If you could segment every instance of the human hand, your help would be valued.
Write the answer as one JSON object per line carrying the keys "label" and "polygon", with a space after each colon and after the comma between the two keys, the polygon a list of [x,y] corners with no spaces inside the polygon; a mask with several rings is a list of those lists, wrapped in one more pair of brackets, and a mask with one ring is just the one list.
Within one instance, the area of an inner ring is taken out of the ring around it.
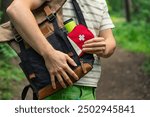
{"label": "human hand", "polygon": [[73,59],[71,59],[68,55],[56,50],[54,50],[53,53],[49,54],[48,54],[45,56],[44,57],[46,67],[50,74],[52,85],[53,88],[56,89],[56,81],[55,83],[56,79],[54,78],[58,78],[57,79],[63,88],[66,88],[66,84],[63,82],[65,81],[70,85],[72,85],[73,84],[71,80],[68,75],[72,76],[73,78],[77,80],[79,79],[78,77],[73,70],[69,67],[68,63],[73,66],[77,66]]}
{"label": "human hand", "polygon": [[102,37],[97,37],[92,39],[91,39],[85,42],[83,46],[81,47],[83,47],[82,51],[87,53],[99,55],[97,56],[104,56],[106,49],[106,39],[105,39]]}

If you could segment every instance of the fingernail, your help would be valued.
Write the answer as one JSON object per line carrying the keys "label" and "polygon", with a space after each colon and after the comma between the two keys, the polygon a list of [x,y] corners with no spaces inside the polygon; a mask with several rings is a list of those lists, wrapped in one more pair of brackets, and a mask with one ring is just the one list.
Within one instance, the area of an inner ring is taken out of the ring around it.
{"label": "fingernail", "polygon": [[74,62],[74,66],[77,66],[76,62],[75,64]]}
{"label": "fingernail", "polygon": [[68,84],[71,86],[74,84],[72,83]]}
{"label": "fingernail", "polygon": [[80,77],[76,76],[76,80],[79,80],[79,78]]}

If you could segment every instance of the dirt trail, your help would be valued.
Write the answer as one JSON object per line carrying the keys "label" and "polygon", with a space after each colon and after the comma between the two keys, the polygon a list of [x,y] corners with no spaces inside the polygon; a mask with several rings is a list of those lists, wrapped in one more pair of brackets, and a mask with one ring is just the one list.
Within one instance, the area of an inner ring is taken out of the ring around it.
{"label": "dirt trail", "polygon": [[[150,99],[150,77],[147,76],[142,72],[141,67],[142,64],[145,59],[145,56],[140,54],[137,54],[125,51],[125,50],[118,48],[113,56],[107,59],[102,59],[102,76],[99,83],[99,87],[97,89],[97,98],[98,100],[103,99],[131,99],[135,100],[144,99]],[[13,99],[20,99],[20,95],[23,88],[27,83],[26,80],[23,80],[19,85],[18,83],[14,89],[15,95]],[[31,95],[29,95],[29,99],[31,99]]]}
{"label": "dirt trail", "polygon": [[150,99],[150,77],[146,76],[141,69],[141,66],[144,60],[145,60],[145,56],[140,54],[131,53],[119,48],[120,49],[117,49],[114,55],[108,59],[102,59],[102,75],[101,79],[99,83],[99,87],[97,89],[97,99],[137,99],[135,100],[142,99]]}

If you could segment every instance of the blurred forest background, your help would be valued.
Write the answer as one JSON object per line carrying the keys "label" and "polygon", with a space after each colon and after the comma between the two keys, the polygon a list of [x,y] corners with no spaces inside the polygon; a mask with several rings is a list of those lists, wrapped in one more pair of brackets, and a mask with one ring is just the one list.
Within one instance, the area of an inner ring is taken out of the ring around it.
{"label": "blurred forest background", "polygon": [[[113,31],[116,38],[117,44],[118,47],[114,56],[107,60],[101,60],[104,61],[104,72],[102,72],[102,76],[101,82],[97,92],[98,92],[97,99],[150,99],[150,59],[150,4],[149,0],[107,0],[111,17],[116,27]],[[21,91],[24,86],[25,77],[20,69],[17,64],[18,64],[16,54],[11,50],[7,44],[0,44],[0,99],[19,99]],[[0,22],[2,23],[7,21],[8,19],[5,11],[11,0],[0,0]],[[128,86],[130,91],[127,92]],[[125,70],[127,74],[123,74]],[[108,76],[103,75],[104,74],[108,74]],[[126,84],[126,80],[129,80]],[[132,97],[127,97],[127,95],[130,96]],[[122,94],[126,91],[126,93]],[[136,90],[138,93],[137,95]],[[119,70],[122,69],[122,71]],[[140,89],[140,94],[139,92]]]}

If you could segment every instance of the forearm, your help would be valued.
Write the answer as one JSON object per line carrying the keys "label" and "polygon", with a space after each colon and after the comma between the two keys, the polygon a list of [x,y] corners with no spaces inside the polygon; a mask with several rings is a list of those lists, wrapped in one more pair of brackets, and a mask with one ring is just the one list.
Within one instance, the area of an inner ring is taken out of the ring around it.
{"label": "forearm", "polygon": [[[18,7],[16,4],[16,6],[14,5],[10,6],[7,10],[8,16],[9,14],[10,19],[18,32],[28,44],[36,50],[39,54],[43,56],[47,51],[52,52],[54,49],[53,48],[48,42],[40,30],[32,13],[30,9],[29,8],[24,6],[23,4],[19,4]],[[21,9],[21,13],[20,11]]]}

